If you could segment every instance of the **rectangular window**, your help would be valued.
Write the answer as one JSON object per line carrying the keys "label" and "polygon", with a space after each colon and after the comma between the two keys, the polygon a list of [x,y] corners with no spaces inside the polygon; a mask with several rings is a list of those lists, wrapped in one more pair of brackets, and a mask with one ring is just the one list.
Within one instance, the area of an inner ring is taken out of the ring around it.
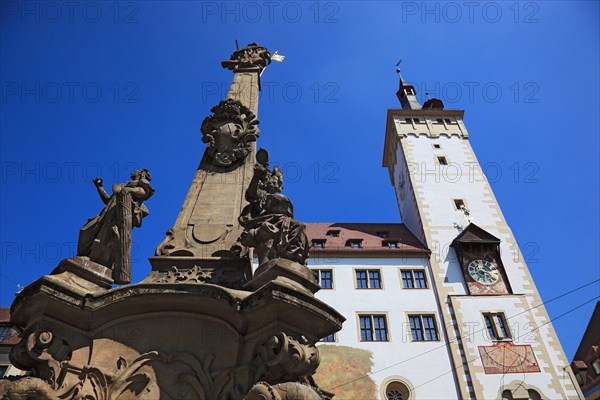
{"label": "rectangular window", "polygon": [[453,200],[456,210],[462,210],[464,207],[465,209],[465,203],[463,199],[455,199]]}
{"label": "rectangular window", "polygon": [[418,288],[427,288],[427,284],[424,271],[413,271],[415,282],[415,287]]}
{"label": "rectangular window", "polygon": [[402,285],[404,289],[428,289],[426,276],[424,270],[401,270]]}
{"label": "rectangular window", "polygon": [[335,342],[335,334],[331,334],[327,336],[326,336],[321,339],[321,342]]}
{"label": "rectangular window", "polygon": [[360,329],[361,337],[361,341],[388,341],[388,336],[386,319],[385,315],[359,315]]}
{"label": "rectangular window", "polygon": [[409,323],[412,337],[412,341],[439,341],[435,317],[432,315],[409,315]]}
{"label": "rectangular window", "polygon": [[437,157],[437,158],[439,165],[448,165],[447,159],[445,157],[441,156]]}
{"label": "rectangular window", "polygon": [[511,337],[506,320],[504,313],[485,313],[483,315],[487,331],[490,339],[495,341],[502,340],[510,339]]}
{"label": "rectangular window", "polygon": [[328,236],[335,237],[339,237],[339,235],[340,231],[338,230],[330,230],[328,231],[327,231],[326,235]]}
{"label": "rectangular window", "polygon": [[441,149],[441,145],[436,143],[437,144],[433,144],[433,148],[436,149]]}
{"label": "rectangular window", "polygon": [[381,278],[379,270],[356,270],[356,289],[381,289]]}
{"label": "rectangular window", "polygon": [[447,118],[443,120],[447,123],[445,124],[451,124],[452,123],[450,119]]}
{"label": "rectangular window", "polygon": [[398,248],[398,242],[396,241],[387,241],[383,244],[390,248]]}
{"label": "rectangular window", "polygon": [[315,279],[315,283],[323,289],[333,289],[333,275],[332,270],[328,269],[317,269],[313,271]]}
{"label": "rectangular window", "polygon": [[401,271],[402,280],[404,289],[410,289],[414,288],[414,283],[413,278],[412,271]]}

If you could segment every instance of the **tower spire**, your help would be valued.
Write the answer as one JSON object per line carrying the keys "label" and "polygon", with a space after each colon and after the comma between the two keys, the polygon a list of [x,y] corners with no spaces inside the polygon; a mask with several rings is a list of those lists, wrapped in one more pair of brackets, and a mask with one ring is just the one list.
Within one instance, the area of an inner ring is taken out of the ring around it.
{"label": "tower spire", "polygon": [[399,67],[402,60],[401,58],[396,65],[396,72],[399,77],[399,89],[396,94],[402,106],[402,109],[420,109],[422,108],[416,97],[416,92],[413,86],[407,83],[403,78]]}

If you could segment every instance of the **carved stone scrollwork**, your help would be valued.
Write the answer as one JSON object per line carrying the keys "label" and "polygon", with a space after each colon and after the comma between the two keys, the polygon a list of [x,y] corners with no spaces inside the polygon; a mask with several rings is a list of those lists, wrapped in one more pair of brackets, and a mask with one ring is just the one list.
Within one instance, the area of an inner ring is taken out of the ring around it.
{"label": "carved stone scrollwork", "polygon": [[221,63],[222,67],[230,70],[234,70],[244,68],[258,67],[262,69],[271,63],[271,54],[266,48],[259,46],[255,43],[250,43],[245,47],[236,51],[231,55],[230,60],[226,60]]}
{"label": "carved stone scrollwork", "polygon": [[211,109],[214,114],[205,118],[201,126],[201,131],[203,135],[202,141],[208,144],[206,152],[213,165],[220,167],[228,167],[237,162],[243,161],[252,149],[251,142],[255,142],[259,135],[259,131],[257,126],[259,122],[255,115],[245,106],[241,102],[227,98]]}
{"label": "carved stone scrollwork", "polygon": [[256,376],[262,380],[255,384],[246,395],[245,400],[321,400],[330,399],[331,395],[319,389],[311,376],[316,370],[320,362],[318,349],[303,336],[296,338],[289,337],[285,333],[281,332],[273,336],[257,349],[257,355],[260,365]]}
{"label": "carved stone scrollwork", "polygon": [[170,270],[165,273],[159,275],[154,279],[149,282],[156,283],[203,283],[208,281],[214,276],[214,271],[210,270],[203,270],[200,266],[195,266],[191,269],[180,271],[177,267],[173,266]]}
{"label": "carved stone scrollwork", "polygon": [[163,239],[156,248],[155,253],[156,256],[160,256],[167,255],[175,248],[174,244],[172,242],[175,240],[173,228],[169,228],[165,234],[165,239]]}
{"label": "carved stone scrollwork", "polygon": [[281,332],[271,337],[267,342],[258,348],[257,353],[267,370],[262,378],[270,382],[277,382],[295,380],[308,376],[315,372],[320,362],[319,352],[315,346],[310,344],[304,336],[296,339],[288,336],[285,333]]}
{"label": "carved stone scrollwork", "polygon": [[48,330],[37,330],[26,335],[11,351],[10,357],[13,364],[23,370],[32,370],[35,376],[43,379],[52,385],[56,385],[60,377],[64,362],[68,361],[71,356],[71,350],[66,342]]}

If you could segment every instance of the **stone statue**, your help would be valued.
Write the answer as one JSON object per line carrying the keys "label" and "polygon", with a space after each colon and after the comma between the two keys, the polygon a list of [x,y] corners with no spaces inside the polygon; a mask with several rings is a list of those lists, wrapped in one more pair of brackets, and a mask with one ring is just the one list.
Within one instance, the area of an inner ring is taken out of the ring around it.
{"label": "stone statue", "polygon": [[93,182],[105,206],[98,216],[89,220],[80,230],[77,255],[87,257],[92,261],[111,269],[114,282],[120,284],[131,283],[130,253],[131,249],[131,232],[133,227],[141,227],[142,219],[150,213],[143,202],[153,195],[154,189],[150,184],[151,176],[147,169],[138,169],[131,174],[131,181],[121,184],[112,184],[113,195],[109,195],[103,188],[103,180],[98,177]]}
{"label": "stone statue", "polygon": [[250,203],[243,210],[239,220],[241,226],[245,229],[240,238],[241,245],[255,248],[260,265],[275,258],[284,258],[305,265],[310,246],[305,230],[305,225],[293,218],[293,206],[289,198],[280,193],[283,188],[283,175],[278,166],[271,170],[268,167],[268,153],[263,148],[257,152],[257,163],[254,168],[254,174],[246,193],[246,200]]}

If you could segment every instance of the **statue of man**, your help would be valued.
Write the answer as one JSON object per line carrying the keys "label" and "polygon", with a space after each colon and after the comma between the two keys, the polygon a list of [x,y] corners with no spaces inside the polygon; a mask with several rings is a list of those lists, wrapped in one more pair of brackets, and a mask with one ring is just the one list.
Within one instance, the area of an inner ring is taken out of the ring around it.
{"label": "statue of man", "polygon": [[131,232],[133,227],[141,227],[142,219],[150,213],[143,202],[153,195],[154,189],[150,184],[151,176],[147,169],[138,169],[131,174],[131,181],[121,184],[112,184],[113,195],[109,195],[103,188],[103,180],[98,176],[93,182],[105,206],[98,216],[91,219],[81,228],[79,236],[77,255],[88,257],[92,261],[111,269],[114,282],[120,284],[131,283],[131,263],[130,259],[131,247]]}

